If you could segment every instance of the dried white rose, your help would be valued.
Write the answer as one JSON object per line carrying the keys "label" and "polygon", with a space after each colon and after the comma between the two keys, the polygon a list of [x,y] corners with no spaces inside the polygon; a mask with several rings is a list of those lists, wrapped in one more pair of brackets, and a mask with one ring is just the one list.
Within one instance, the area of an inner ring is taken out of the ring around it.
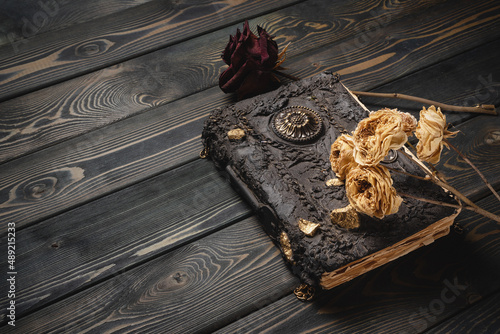
{"label": "dried white rose", "polygon": [[349,135],[344,134],[339,137],[336,140],[331,146],[330,160],[332,169],[340,180],[344,180],[348,171],[358,165],[354,160],[353,153],[354,145],[352,137]]}
{"label": "dried white rose", "polygon": [[447,130],[446,118],[442,113],[439,107],[437,109],[432,105],[427,109],[424,107],[420,112],[420,118],[415,134],[419,141],[416,147],[417,149],[417,154],[418,158],[424,161],[436,164],[439,162],[441,153],[444,145],[449,146],[442,140],[454,136],[458,132],[451,132]]}
{"label": "dried white rose", "polygon": [[392,109],[384,108],[371,114],[360,122],[353,134],[354,148],[354,158],[357,163],[361,165],[374,166],[383,160],[391,149],[400,149],[407,141],[409,136],[415,129],[417,124],[416,120],[412,115],[398,111],[397,109]]}
{"label": "dried white rose", "polygon": [[398,195],[395,189],[392,185],[393,181],[387,168],[380,166],[358,166],[350,171],[347,175],[346,180],[346,194],[351,205],[359,212],[381,219],[385,216],[395,213],[399,210],[399,207],[402,202],[402,198]]}

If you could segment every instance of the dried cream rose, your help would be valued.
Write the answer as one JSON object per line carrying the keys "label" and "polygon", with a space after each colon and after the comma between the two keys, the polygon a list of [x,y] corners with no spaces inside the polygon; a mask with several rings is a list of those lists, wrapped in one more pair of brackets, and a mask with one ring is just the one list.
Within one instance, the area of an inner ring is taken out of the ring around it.
{"label": "dried cream rose", "polygon": [[354,145],[353,141],[352,136],[344,134],[339,137],[336,140],[331,146],[330,160],[332,169],[340,180],[344,180],[349,170],[357,166],[357,164],[354,160],[353,153]]}
{"label": "dried cream rose", "polygon": [[353,169],[347,174],[346,181],[346,194],[351,205],[359,212],[381,219],[386,216],[397,212],[402,201],[401,197],[397,195],[396,189],[392,186],[393,182],[388,169],[380,165],[378,166],[359,166]]}
{"label": "dried cream rose", "polygon": [[415,130],[417,126],[417,122],[416,118],[412,115],[408,113],[399,112],[402,118],[402,122],[403,130],[406,134],[407,136],[411,136],[412,134]]}
{"label": "dried cream rose", "polygon": [[443,139],[454,136],[458,132],[451,132],[447,130],[447,125],[445,117],[438,106],[437,110],[433,105],[427,109],[424,107],[420,112],[420,118],[415,134],[419,141],[416,147],[417,149],[417,155],[419,159],[435,164],[439,162],[441,153],[444,145],[449,146],[445,143],[443,143]]}
{"label": "dried cream rose", "polygon": [[397,109],[391,109],[385,108],[378,111],[371,113],[368,118],[363,119],[358,125],[353,134],[354,146],[354,158],[357,163],[361,165],[374,166],[384,159],[390,149],[399,149],[407,142],[408,136],[415,130],[417,123],[416,119],[412,115],[398,111]]}

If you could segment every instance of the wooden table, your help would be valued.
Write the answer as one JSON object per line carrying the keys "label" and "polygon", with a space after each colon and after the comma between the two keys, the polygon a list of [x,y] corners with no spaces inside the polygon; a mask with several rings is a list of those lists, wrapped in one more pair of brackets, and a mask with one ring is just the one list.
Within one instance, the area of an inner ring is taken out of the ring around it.
{"label": "wooden table", "polygon": [[[313,302],[299,302],[292,291],[301,283],[288,269],[279,251],[263,231],[257,218],[208,160],[200,159],[202,124],[213,109],[234,102],[235,97],[218,89],[218,76],[226,67],[220,57],[229,37],[247,18],[254,32],[259,24],[275,37],[280,49],[290,42],[285,65],[288,74],[305,78],[326,70],[340,73],[344,83],[352,90],[410,94],[456,105],[500,104],[500,5],[497,1],[439,0],[415,1],[330,0],[286,1],[164,1],[46,1],[25,0],[3,5],[0,17],[0,150],[1,316],[3,333],[121,333],[266,332],[287,333],[310,332],[331,333],[500,332],[500,224],[469,212],[462,212],[456,221],[462,228],[428,246],[329,291],[320,291]],[[448,111],[447,118],[460,133],[453,141],[483,172],[496,189],[500,188],[500,117]],[[500,214],[500,205],[472,169],[452,150],[445,150],[439,168],[452,184],[484,208]],[[362,98],[371,110],[385,105],[418,114],[421,105],[405,101]],[[15,232],[15,262],[8,264],[8,232]],[[15,327],[7,324],[14,319],[5,316],[15,314]]]}

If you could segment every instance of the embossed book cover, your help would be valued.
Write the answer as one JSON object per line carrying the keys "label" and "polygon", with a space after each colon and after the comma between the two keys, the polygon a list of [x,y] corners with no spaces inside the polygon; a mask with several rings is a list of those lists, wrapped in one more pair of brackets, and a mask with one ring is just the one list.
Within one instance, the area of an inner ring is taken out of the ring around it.
{"label": "embossed book cover", "polygon": [[[397,212],[379,217],[356,212],[346,196],[346,185],[332,168],[332,146],[342,134],[351,134],[359,122],[368,116],[369,112],[341,82],[337,75],[325,72],[314,77],[294,82],[267,93],[213,111],[206,123],[202,136],[205,146],[205,154],[210,157],[221,171],[228,174],[234,186],[258,214],[265,229],[281,250],[284,258],[292,270],[305,284],[330,289],[374,268],[397,258],[448,233],[449,228],[458,212],[453,208],[432,204],[413,199],[423,197],[446,203],[456,203],[454,199],[440,187],[424,180],[425,172],[402,150],[391,150],[380,164],[392,176],[394,190],[409,196],[401,198]],[[410,173],[422,178],[409,177]]]}

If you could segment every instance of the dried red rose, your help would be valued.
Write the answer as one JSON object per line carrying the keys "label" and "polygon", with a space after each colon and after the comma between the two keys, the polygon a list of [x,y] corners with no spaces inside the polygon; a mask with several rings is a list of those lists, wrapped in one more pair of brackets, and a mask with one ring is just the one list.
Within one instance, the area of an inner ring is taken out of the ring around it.
{"label": "dried red rose", "polygon": [[248,22],[245,21],[242,33],[238,28],[235,36],[230,36],[230,39],[222,55],[222,59],[230,66],[220,75],[219,82],[219,86],[225,93],[236,92],[239,98],[244,98],[271,90],[275,85],[277,81],[272,72],[276,67],[281,55],[278,54],[278,48],[277,44],[267,32],[262,28],[257,26],[258,36],[254,35],[250,30]]}

